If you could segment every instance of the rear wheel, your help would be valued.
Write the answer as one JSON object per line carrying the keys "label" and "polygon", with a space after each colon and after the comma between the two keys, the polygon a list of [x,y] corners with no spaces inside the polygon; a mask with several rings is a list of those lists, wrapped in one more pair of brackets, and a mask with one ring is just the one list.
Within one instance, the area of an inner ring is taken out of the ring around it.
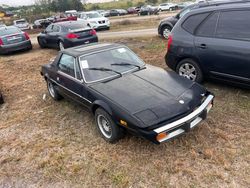
{"label": "rear wheel", "polygon": [[110,143],[114,143],[118,141],[122,136],[123,134],[123,130],[114,123],[111,117],[106,111],[101,108],[98,108],[95,112],[95,120],[98,130],[101,135],[106,141]]}
{"label": "rear wheel", "polygon": [[173,28],[168,25],[164,26],[163,25],[162,32],[162,36],[166,39],[168,39],[172,29]]}
{"label": "rear wheel", "polygon": [[58,44],[60,51],[63,51],[65,49],[64,44],[62,41],[59,41],[59,44]]}
{"label": "rear wheel", "polygon": [[176,71],[179,75],[189,79],[196,82],[201,83],[203,80],[203,74],[199,66],[194,60],[190,59],[185,59],[181,61],[180,61],[177,66]]}

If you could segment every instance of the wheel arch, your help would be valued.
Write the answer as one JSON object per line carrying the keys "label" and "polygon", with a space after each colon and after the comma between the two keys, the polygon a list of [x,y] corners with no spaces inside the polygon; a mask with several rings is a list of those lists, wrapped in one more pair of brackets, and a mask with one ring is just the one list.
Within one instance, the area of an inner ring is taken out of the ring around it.
{"label": "wheel arch", "polygon": [[92,114],[95,114],[95,111],[100,107],[104,109],[105,111],[111,115],[113,114],[113,113],[109,105],[108,104],[101,100],[97,100],[96,102],[95,100],[92,104],[91,109]]}

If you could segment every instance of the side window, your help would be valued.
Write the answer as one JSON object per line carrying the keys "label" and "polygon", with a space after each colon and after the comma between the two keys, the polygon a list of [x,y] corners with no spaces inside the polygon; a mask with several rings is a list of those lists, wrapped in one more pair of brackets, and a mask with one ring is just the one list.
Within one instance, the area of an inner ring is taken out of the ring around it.
{"label": "side window", "polygon": [[192,15],[187,18],[182,25],[183,28],[187,31],[192,34],[194,34],[194,32],[197,27],[209,14],[210,13],[201,13],[203,14],[198,14]]}
{"label": "side window", "polygon": [[54,25],[53,30],[53,32],[59,32],[60,31],[60,27],[56,25]]}
{"label": "side window", "polygon": [[215,14],[210,15],[199,27],[196,32],[196,35],[206,37],[213,37],[215,33],[216,26],[218,19],[219,13],[213,13]]}
{"label": "side window", "polygon": [[221,12],[220,17],[219,19],[216,33],[216,37],[221,38],[240,39],[246,40],[250,40],[250,24],[249,20],[250,16],[250,10],[239,10],[237,11],[233,11]]}
{"label": "side window", "polygon": [[50,24],[46,29],[47,34],[48,33],[52,32],[53,24]]}
{"label": "side window", "polygon": [[58,69],[63,72],[73,77],[75,77],[75,69],[74,65],[75,61],[75,58],[66,54],[63,54],[61,57],[61,58],[58,64]]}

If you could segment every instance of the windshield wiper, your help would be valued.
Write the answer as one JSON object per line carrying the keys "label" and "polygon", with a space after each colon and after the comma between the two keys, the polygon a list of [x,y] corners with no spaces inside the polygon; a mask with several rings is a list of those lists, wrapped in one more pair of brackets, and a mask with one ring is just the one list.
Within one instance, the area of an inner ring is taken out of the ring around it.
{"label": "windshield wiper", "polygon": [[137,69],[141,69],[142,68],[138,65],[134,65],[136,64],[121,62],[123,63],[114,63],[110,65],[113,66],[111,65],[124,66],[131,66],[129,65],[139,68]]}
{"label": "windshield wiper", "polygon": [[107,68],[103,67],[98,67],[94,68],[88,68],[88,70],[95,70],[100,71],[104,71],[107,72],[105,71],[115,72],[116,73],[122,77],[122,73],[119,72],[112,69]]}

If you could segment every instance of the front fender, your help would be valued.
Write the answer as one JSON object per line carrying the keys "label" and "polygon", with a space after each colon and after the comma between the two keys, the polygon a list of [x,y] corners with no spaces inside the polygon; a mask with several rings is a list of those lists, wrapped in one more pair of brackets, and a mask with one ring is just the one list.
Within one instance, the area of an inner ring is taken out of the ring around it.
{"label": "front fender", "polygon": [[99,107],[103,108],[103,109],[111,115],[113,115],[113,113],[109,105],[103,101],[101,100],[97,100],[93,102],[91,108],[92,113],[94,114],[96,109]]}

